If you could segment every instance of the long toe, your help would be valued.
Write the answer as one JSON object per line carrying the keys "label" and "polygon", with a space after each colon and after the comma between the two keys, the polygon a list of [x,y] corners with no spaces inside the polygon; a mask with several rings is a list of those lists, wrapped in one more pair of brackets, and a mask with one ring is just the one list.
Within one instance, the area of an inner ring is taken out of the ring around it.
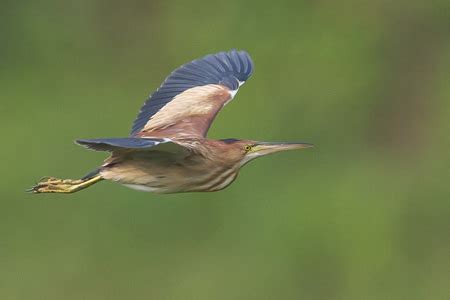
{"label": "long toe", "polygon": [[79,183],[79,180],[69,181],[71,180],[63,180],[52,177],[46,177],[35,185],[29,189],[28,188],[27,192],[34,193],[69,193],[71,192],[74,185]]}

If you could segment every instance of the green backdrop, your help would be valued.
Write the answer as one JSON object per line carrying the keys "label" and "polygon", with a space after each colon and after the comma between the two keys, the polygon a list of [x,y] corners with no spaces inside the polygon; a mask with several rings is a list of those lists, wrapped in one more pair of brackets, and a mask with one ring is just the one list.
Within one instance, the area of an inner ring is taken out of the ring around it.
{"label": "green backdrop", "polygon": [[[450,298],[450,84],[450,6],[448,1],[261,1],[146,1],[142,0],[2,1],[0,12],[0,133],[2,138],[0,196],[0,299],[433,299]],[[87,151],[73,144],[75,138],[118,137],[126,136],[142,102],[174,68],[199,56],[233,48],[245,49],[252,55],[255,65],[254,75],[220,114],[209,133],[211,138],[248,138],[260,140],[301,140],[314,143],[317,148],[265,157],[246,166],[234,184],[221,192],[162,195],[137,192],[107,181],[74,195],[29,195],[23,191],[44,175],[77,178],[100,164],[106,154]]]}

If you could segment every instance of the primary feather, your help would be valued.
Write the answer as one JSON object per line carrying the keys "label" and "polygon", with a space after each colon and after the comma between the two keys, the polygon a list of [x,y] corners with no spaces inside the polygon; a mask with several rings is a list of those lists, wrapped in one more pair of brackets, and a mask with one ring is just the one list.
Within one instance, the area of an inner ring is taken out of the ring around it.
{"label": "primary feather", "polygon": [[166,143],[171,142],[171,140],[162,138],[161,139],[135,138],[101,138],[97,139],[80,139],[76,140],[76,143],[85,147],[92,150],[99,151],[111,151],[122,149],[142,149],[154,147],[162,143]]}

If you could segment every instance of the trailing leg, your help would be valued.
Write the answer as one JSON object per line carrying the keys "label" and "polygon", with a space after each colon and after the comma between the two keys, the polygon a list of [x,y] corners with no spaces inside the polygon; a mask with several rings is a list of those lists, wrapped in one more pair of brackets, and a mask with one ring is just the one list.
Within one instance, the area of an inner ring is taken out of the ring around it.
{"label": "trailing leg", "polygon": [[51,177],[47,177],[42,179],[34,186],[27,191],[31,193],[73,193],[79,191],[88,187],[102,180],[103,180],[102,176],[97,174],[97,175],[90,177],[86,177],[82,179],[75,180],[69,179],[60,179]]}

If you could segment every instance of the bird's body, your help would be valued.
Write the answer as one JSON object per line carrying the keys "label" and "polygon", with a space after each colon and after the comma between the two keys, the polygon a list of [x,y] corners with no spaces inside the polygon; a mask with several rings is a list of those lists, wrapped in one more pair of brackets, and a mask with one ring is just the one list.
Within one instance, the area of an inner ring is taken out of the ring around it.
{"label": "bird's body", "polygon": [[[240,167],[239,162],[242,156],[231,146],[223,141],[200,139],[181,139],[173,141],[178,144],[190,147],[193,150],[180,153],[156,151],[135,151],[115,157],[114,155],[106,161],[105,166],[101,168],[99,172],[103,178],[118,182],[134,189],[159,193],[193,192],[198,191],[216,191],[222,189],[231,184],[238,174]],[[216,146],[221,143],[221,147]]]}
{"label": "bird's body", "polygon": [[280,151],[311,147],[308,143],[279,143],[232,139],[216,140],[206,139],[207,132],[215,117],[222,107],[232,100],[239,88],[252,75],[253,63],[249,55],[243,51],[232,50],[211,55],[195,60],[176,69],[150,97],[145,103],[133,125],[130,136],[125,138],[82,139],[76,142],[81,145],[93,150],[110,152],[111,156],[105,160],[103,165],[80,180],[45,178],[29,190],[35,193],[70,193],[78,191],[105,179],[117,182],[138,190],[159,193],[196,192],[221,190],[233,182],[244,164],[257,157]]}

